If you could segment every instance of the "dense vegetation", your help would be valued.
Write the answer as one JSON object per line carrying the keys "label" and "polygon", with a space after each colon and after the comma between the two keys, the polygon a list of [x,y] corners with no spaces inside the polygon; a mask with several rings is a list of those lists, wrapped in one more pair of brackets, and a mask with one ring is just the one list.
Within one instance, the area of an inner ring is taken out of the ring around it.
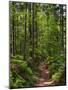
{"label": "dense vegetation", "polygon": [[66,5],[56,4],[47,4],[35,3],[17,2],[9,2],[10,18],[10,88],[17,88],[26,87],[30,87],[35,86],[33,85],[37,82],[37,78],[39,75],[39,71],[38,67],[42,62],[46,65],[48,66],[49,74],[49,78],[54,81],[55,85],[65,85],[66,79],[66,75],[65,77],[66,71],[66,64],[65,66],[66,60],[65,62],[66,58],[65,56],[66,52],[66,16]]}

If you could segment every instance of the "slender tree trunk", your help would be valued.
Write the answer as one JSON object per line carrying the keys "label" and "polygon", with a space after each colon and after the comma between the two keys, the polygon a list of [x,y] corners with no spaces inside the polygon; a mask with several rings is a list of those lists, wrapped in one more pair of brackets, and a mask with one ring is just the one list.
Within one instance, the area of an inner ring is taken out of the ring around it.
{"label": "slender tree trunk", "polygon": [[[18,30],[18,13],[17,15],[17,32]],[[18,55],[18,46],[16,50],[16,51]],[[18,36],[18,32],[16,35]],[[17,43],[17,40],[16,41]]]}
{"label": "slender tree trunk", "polygon": [[[31,22],[32,18],[32,3],[30,3],[28,4],[29,16],[29,23],[28,21],[29,25],[28,29],[29,31],[29,45],[31,49],[32,47],[32,20]],[[30,49],[29,54],[32,58],[32,50],[31,51]]]}
{"label": "slender tree trunk", "polygon": [[32,5],[32,58],[34,61],[34,2]]}
{"label": "slender tree trunk", "polygon": [[37,22],[36,17],[37,19],[37,3],[35,6],[35,26],[36,38],[36,49],[38,45],[38,31]]}
{"label": "slender tree trunk", "polygon": [[31,29],[31,4],[30,2],[28,7],[29,9],[29,39],[31,39],[31,34],[32,36]]}
{"label": "slender tree trunk", "polygon": [[64,31],[63,29],[64,33],[64,51],[66,54],[66,5],[64,11],[65,14],[63,22],[64,20],[64,29],[63,27]]}
{"label": "slender tree trunk", "polygon": [[[15,35],[14,26],[15,28],[14,20],[15,16],[14,18],[14,8],[13,11],[13,18],[12,22],[13,26],[12,24],[13,36],[13,55],[15,55]],[[12,2],[13,8],[14,6],[14,2]]]}
{"label": "slender tree trunk", "polygon": [[60,5],[60,25],[61,35],[62,41],[61,39],[62,45],[62,51],[64,51],[64,33],[63,29],[64,25],[63,18],[63,5]]}
{"label": "slender tree trunk", "polygon": [[24,28],[25,32],[24,30],[25,35],[23,36],[25,36],[24,39],[24,60],[26,60],[26,41],[27,29],[27,2],[25,5],[25,14],[24,21],[25,19],[24,24]]}
{"label": "slender tree trunk", "polygon": [[[8,36],[10,36],[9,41],[10,39],[10,55],[13,55],[13,16],[11,16],[11,12],[12,8],[10,6],[9,11],[10,9],[9,13],[10,19],[9,17],[10,21],[9,19],[10,23],[9,24],[10,31],[10,35]],[[9,6],[13,4],[9,3],[10,5]]]}

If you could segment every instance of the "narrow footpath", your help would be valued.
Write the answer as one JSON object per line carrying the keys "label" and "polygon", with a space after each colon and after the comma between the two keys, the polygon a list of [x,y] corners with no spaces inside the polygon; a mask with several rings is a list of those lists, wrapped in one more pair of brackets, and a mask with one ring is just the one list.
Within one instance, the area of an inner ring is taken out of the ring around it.
{"label": "narrow footpath", "polygon": [[37,87],[42,86],[47,86],[45,87],[49,86],[53,86],[54,84],[54,82],[53,81],[49,79],[49,73],[48,66],[42,63],[42,65],[41,63],[39,67],[40,73],[40,74],[39,78],[37,82],[34,86],[39,86]]}

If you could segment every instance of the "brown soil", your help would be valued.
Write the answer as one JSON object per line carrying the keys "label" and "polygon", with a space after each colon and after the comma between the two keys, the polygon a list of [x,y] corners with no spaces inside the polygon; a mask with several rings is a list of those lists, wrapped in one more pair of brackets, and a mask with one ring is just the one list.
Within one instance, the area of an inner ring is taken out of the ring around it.
{"label": "brown soil", "polygon": [[54,82],[53,81],[49,79],[49,73],[48,66],[42,63],[41,63],[39,67],[39,72],[40,76],[38,78],[37,83],[33,86],[53,86],[54,84]]}

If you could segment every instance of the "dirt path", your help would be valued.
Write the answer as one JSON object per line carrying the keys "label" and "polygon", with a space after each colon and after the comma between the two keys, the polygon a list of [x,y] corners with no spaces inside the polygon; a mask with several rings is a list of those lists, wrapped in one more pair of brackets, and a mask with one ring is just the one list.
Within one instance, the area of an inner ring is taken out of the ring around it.
{"label": "dirt path", "polygon": [[54,82],[53,81],[49,79],[49,73],[48,66],[42,63],[41,64],[39,67],[40,76],[36,84],[34,85],[37,86],[53,86],[54,84]]}

